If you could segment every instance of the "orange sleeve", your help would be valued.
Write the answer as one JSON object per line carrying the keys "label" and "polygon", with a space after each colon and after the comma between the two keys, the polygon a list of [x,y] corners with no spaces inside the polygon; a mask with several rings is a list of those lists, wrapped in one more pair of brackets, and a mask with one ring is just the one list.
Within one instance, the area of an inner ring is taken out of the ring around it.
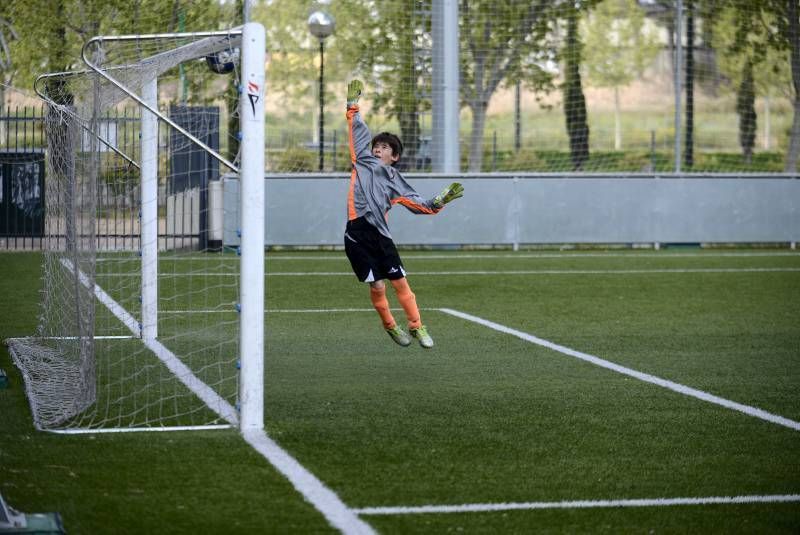
{"label": "orange sleeve", "polygon": [[356,156],[354,144],[353,121],[354,115],[360,111],[358,105],[353,105],[347,108],[346,116],[348,127],[348,138],[350,155],[352,164],[355,164],[356,160]]}

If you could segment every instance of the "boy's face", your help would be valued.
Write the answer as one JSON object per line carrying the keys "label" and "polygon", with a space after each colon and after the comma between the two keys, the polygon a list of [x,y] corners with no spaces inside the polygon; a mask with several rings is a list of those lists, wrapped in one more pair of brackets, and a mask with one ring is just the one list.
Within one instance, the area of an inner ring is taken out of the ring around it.
{"label": "boy's face", "polygon": [[395,155],[391,147],[386,143],[378,142],[373,146],[372,151],[374,156],[381,160],[383,164],[390,166],[395,163],[399,160],[399,155]]}

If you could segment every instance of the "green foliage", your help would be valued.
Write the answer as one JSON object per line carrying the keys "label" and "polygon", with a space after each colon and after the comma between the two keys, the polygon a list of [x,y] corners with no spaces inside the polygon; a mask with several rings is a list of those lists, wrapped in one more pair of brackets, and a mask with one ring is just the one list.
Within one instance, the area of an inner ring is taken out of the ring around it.
{"label": "green foliage", "polygon": [[[790,96],[795,104],[795,125],[790,132],[789,147],[786,154],[785,171],[795,172],[800,155],[800,123],[797,119],[800,109],[800,0],[764,0],[757,2],[746,0],[729,0],[730,12],[726,21],[731,27],[724,35],[731,44],[730,49],[737,61],[751,60],[755,66],[762,63],[773,71],[764,78],[769,79],[783,78],[781,63],[781,56],[791,58],[790,85]],[[753,75],[758,80],[758,75]]]}
{"label": "green foliage", "polygon": [[[484,150],[482,172],[515,172],[572,173],[571,155],[568,151],[523,149],[518,152],[509,149],[499,150],[494,154],[490,149]],[[660,151],[652,152],[645,150],[605,151],[594,149],[590,154],[583,167],[584,172],[619,173],[672,173],[674,166],[674,158],[672,153]],[[782,152],[761,152],[753,153],[749,162],[741,153],[696,151],[693,171],[699,172],[720,173],[742,172],[749,173],[776,173],[782,171]]]}
{"label": "green foliage", "polygon": [[468,170],[477,171],[482,165],[480,146],[483,142],[487,108],[492,96],[501,84],[512,86],[518,81],[534,91],[549,91],[553,86],[553,73],[545,70],[541,67],[553,58],[556,45],[553,33],[548,30],[557,22],[559,3],[539,1],[535,2],[524,0],[477,0],[460,4],[460,87],[464,104],[471,109],[473,119],[470,137]]}
{"label": "green foliage", "polygon": [[281,151],[272,153],[268,159],[268,166],[275,171],[288,172],[310,172],[318,170],[318,152],[301,147],[291,147]]}
{"label": "green foliage", "polygon": [[661,46],[656,36],[645,31],[645,18],[643,8],[634,0],[605,0],[592,9],[582,25],[584,45],[582,67],[587,75],[588,83],[598,87],[618,87],[626,85],[642,74],[644,70],[656,56]]}
{"label": "green foliage", "polygon": [[179,31],[179,20],[186,31],[214,30],[233,26],[238,16],[233,10],[231,4],[212,0],[178,0],[174,2],[166,2],[158,0],[140,0],[133,2],[129,0],[30,0],[12,2],[7,15],[20,37],[10,47],[17,86],[32,88],[35,77],[45,72],[70,70],[82,67],[80,51],[84,42],[97,35],[164,33]]}
{"label": "green foliage", "polygon": [[[317,82],[319,74],[319,41],[310,34],[307,24],[309,14],[317,8],[316,4],[294,0],[274,0],[267,2],[258,2],[252,9],[252,20],[263,23],[266,29],[270,60],[267,67],[267,77],[273,90],[293,95],[292,103],[295,107],[302,97],[315,97],[309,104],[316,100]],[[359,69],[363,65],[372,65],[371,58],[380,43],[373,34],[378,24],[373,7],[369,3],[358,0],[338,0],[323,7],[336,19],[335,32],[325,40],[325,72],[336,74],[326,78],[343,81],[360,75],[369,86],[372,82],[371,71],[364,69],[362,74]],[[341,98],[336,101],[343,109],[345,100]],[[326,92],[332,92],[331,84],[326,84]],[[331,103],[332,97],[326,93],[325,100]],[[384,48],[392,47],[384,44]]]}
{"label": "green foliage", "polygon": [[[791,98],[793,94],[792,89],[789,51],[782,47],[770,46],[770,40],[760,25],[752,28],[752,7],[745,11],[726,6],[713,20],[713,36],[711,45],[721,53],[717,54],[717,63],[721,73],[730,82],[722,87],[734,92],[740,86],[746,63],[751,62],[755,90],[758,95],[778,94]],[[775,24],[775,15],[765,15],[764,24],[768,26]]]}

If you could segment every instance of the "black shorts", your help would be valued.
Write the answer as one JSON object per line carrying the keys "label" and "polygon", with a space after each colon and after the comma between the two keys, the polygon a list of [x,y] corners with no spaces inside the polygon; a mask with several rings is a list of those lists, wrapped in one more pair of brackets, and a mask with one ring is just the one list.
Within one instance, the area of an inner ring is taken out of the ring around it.
{"label": "black shorts", "polygon": [[371,282],[384,279],[395,280],[405,277],[405,272],[396,247],[392,240],[384,236],[373,226],[362,217],[347,222],[344,238],[345,251],[355,274],[360,282]]}

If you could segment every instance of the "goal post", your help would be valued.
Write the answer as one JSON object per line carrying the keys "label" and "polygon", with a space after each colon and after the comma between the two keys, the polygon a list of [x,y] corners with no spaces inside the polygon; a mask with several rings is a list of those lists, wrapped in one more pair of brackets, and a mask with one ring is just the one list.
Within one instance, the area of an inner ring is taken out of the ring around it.
{"label": "goal post", "polygon": [[241,358],[240,391],[240,427],[243,432],[263,429],[264,388],[264,300],[265,188],[264,184],[265,144],[264,96],[265,84],[265,30],[260,24],[246,23],[243,30],[242,45],[241,93],[243,97],[240,101],[241,149],[241,164],[240,169],[242,226],[241,247],[241,319],[240,336]]}
{"label": "goal post", "polygon": [[[238,426],[243,431],[263,429],[264,399],[264,151],[265,31],[261,24],[251,23],[228,31],[95,37],[86,42],[81,53],[88,70],[43,75],[36,91],[48,104],[47,244],[40,321],[36,336],[8,341],[13,359],[23,374],[36,428],[64,432],[188,429]],[[219,164],[239,175],[241,185],[238,230],[242,237],[241,253],[206,250],[197,228],[198,199],[207,198],[208,181],[220,180]],[[238,129],[228,128],[229,139],[237,139],[238,154],[225,158],[220,138],[220,108],[238,120]],[[176,101],[195,114],[189,127],[161,109]],[[177,169],[176,154],[187,154],[188,169]],[[224,87],[239,86],[238,97]],[[181,93],[181,88],[190,86],[195,95]]]}

